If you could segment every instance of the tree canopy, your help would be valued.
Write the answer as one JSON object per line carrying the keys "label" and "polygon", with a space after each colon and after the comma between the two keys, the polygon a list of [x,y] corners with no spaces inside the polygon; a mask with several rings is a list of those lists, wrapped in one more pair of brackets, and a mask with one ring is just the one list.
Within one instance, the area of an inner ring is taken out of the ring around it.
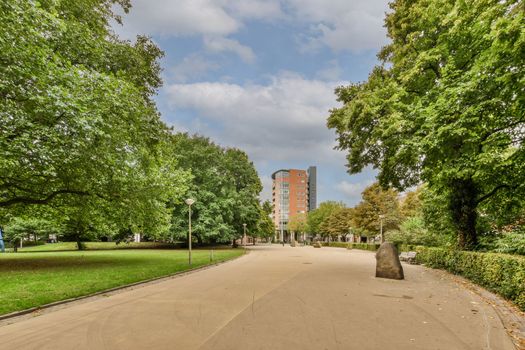
{"label": "tree canopy", "polygon": [[[191,172],[192,178],[186,196],[197,200],[192,207],[192,217],[194,222],[193,234],[199,242],[227,242],[242,235],[243,231],[243,223],[247,224],[247,231],[256,232],[259,228],[261,216],[266,214],[261,211],[258,196],[262,188],[261,182],[253,165],[244,152],[240,150],[220,147],[205,137],[199,136],[190,136],[186,134],[179,134],[174,136],[174,146],[178,163],[181,168]],[[187,224],[188,206],[183,202],[174,203],[171,229],[175,237],[184,238],[187,231]]]}
{"label": "tree canopy", "polygon": [[362,196],[362,200],[354,209],[352,215],[352,220],[355,230],[359,233],[366,236],[375,236],[379,234],[381,224],[380,215],[383,215],[383,232],[398,228],[401,219],[399,211],[398,198],[398,194],[394,189],[383,190],[378,183],[374,183],[363,191]]}
{"label": "tree canopy", "polygon": [[330,201],[326,201],[321,203],[320,203],[319,207],[312,211],[308,213],[307,219],[308,227],[309,232],[313,234],[320,234],[323,236],[327,235],[330,233],[327,225],[322,225],[330,216],[333,213],[340,209],[346,207],[342,202]]}
{"label": "tree canopy", "polygon": [[525,186],[525,154],[523,144],[525,140],[525,26],[525,4],[519,0],[466,2],[460,1],[411,1],[397,0],[390,3],[391,11],[387,16],[385,23],[391,42],[382,49],[378,56],[382,64],[374,68],[367,81],[337,88],[336,93],[343,106],[332,110],[327,126],[336,130],[339,149],[348,151],[347,166],[350,173],[357,173],[370,164],[379,170],[378,180],[383,187],[393,186],[399,190],[425,182],[430,188],[443,197],[445,208],[458,235],[458,242],[461,247],[471,249],[477,245],[478,210],[494,210],[503,206],[510,208],[516,203],[507,198],[523,196]]}
{"label": "tree canopy", "polygon": [[148,37],[138,36],[133,42],[119,39],[112,31],[110,23],[121,20],[113,11],[119,7],[126,12],[130,9],[130,0],[63,1],[31,1],[14,0],[0,3],[0,124],[0,225],[7,225],[15,232],[32,229],[41,220],[51,220],[62,236],[77,240],[126,235],[139,233],[150,239],[167,239],[169,234],[184,237],[187,221],[187,207],[183,201],[185,197],[193,197],[197,200],[193,208],[195,237],[202,242],[225,242],[242,234],[242,224],[246,223],[250,232],[267,232],[268,223],[257,199],[262,187],[256,171],[245,153],[237,149],[220,147],[204,137],[175,134],[161,120],[154,101],[154,96],[161,85],[159,60],[164,54]]}

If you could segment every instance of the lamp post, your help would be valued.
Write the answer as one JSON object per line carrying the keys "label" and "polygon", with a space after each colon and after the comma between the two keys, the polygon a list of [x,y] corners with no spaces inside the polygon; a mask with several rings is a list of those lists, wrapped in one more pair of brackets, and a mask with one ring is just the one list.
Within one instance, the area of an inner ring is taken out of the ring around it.
{"label": "lamp post", "polygon": [[243,245],[246,245],[246,228],[247,224],[245,223],[243,223],[243,233],[244,231],[243,238]]}
{"label": "lamp post", "polygon": [[379,215],[380,223],[380,229],[381,243],[384,243],[383,225],[383,220],[385,217],[384,213]]}
{"label": "lamp post", "polygon": [[189,250],[188,253],[189,254],[188,257],[189,264],[191,267],[192,261],[192,257],[191,253],[192,245],[192,235],[191,216],[192,212],[191,209],[191,205],[195,203],[195,200],[191,198],[189,198],[185,200],[185,202],[189,208],[189,216],[188,214],[189,222],[189,226],[188,245]]}

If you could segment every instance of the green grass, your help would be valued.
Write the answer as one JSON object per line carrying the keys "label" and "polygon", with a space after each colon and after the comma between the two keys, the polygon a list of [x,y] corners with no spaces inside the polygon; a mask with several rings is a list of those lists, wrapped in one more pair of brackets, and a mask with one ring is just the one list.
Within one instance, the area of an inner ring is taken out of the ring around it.
{"label": "green grass", "polygon": [[[46,304],[57,301],[85,295],[119,286],[149,279],[168,275],[188,269],[188,255],[186,250],[130,250],[109,250],[91,251],[10,253],[0,254],[0,314],[4,314]],[[220,249],[214,251],[214,262],[222,261],[236,257],[244,253],[243,249]],[[193,259],[193,267],[199,267],[210,263],[209,250],[195,250],[192,255]]]}
{"label": "green grass", "polygon": [[[102,250],[125,249],[172,249],[177,247],[181,243],[176,243],[144,242],[134,242],[117,244],[116,242],[84,242],[83,244],[86,250]],[[78,250],[76,242],[60,242],[58,243],[50,243],[42,245],[29,246],[17,249],[20,252],[33,252],[56,251],[73,251]]]}

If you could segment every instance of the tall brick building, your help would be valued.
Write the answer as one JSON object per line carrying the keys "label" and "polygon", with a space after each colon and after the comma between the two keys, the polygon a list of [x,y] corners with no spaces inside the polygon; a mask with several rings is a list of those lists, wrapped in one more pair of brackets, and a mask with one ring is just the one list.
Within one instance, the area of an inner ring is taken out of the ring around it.
{"label": "tall brick building", "polygon": [[316,198],[317,194],[316,181],[316,166],[310,166],[308,170],[290,169],[282,169],[277,171],[272,174],[273,183],[272,189],[273,219],[276,231],[277,240],[288,240],[288,222],[289,218],[295,215],[316,209]]}

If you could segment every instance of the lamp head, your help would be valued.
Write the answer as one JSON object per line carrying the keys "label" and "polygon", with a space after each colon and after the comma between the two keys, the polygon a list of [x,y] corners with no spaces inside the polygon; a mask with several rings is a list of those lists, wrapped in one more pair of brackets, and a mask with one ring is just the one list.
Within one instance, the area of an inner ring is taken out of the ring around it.
{"label": "lamp head", "polygon": [[189,206],[190,206],[195,203],[195,200],[191,198],[189,198],[185,200],[185,203]]}

